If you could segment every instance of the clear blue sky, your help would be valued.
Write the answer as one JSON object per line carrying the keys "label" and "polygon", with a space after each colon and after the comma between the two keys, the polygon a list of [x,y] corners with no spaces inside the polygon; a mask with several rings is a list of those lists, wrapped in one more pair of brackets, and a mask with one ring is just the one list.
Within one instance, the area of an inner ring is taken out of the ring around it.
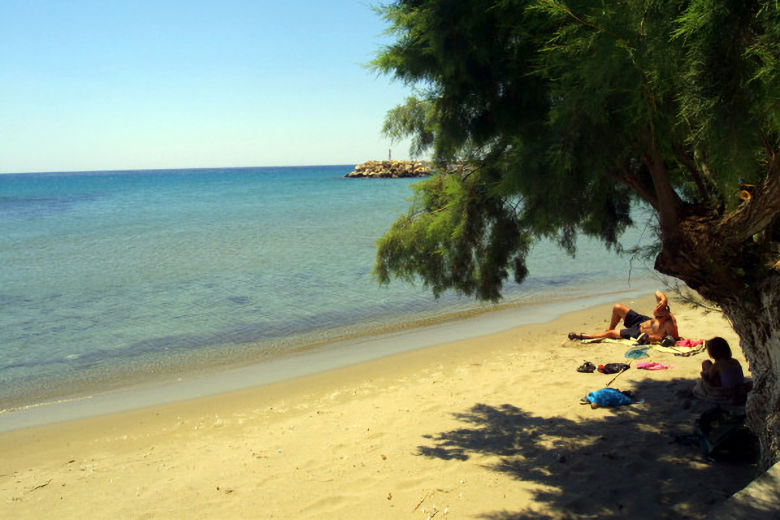
{"label": "clear blue sky", "polygon": [[389,40],[383,33],[387,25],[371,8],[376,0],[211,0],[1,0],[0,5],[0,172],[62,171],[239,166],[346,164],[385,158],[391,145],[394,159],[408,159],[408,142],[393,144],[380,133],[386,112],[409,96],[409,89],[364,67]]}

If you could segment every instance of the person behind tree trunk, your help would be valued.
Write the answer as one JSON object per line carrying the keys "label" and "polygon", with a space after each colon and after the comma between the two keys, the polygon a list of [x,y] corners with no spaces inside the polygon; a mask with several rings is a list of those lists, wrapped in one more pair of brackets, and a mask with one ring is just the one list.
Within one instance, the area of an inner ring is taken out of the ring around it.
{"label": "person behind tree trunk", "polygon": [[736,406],[744,406],[746,402],[748,393],[753,389],[751,380],[745,380],[742,368],[739,362],[732,357],[731,350],[726,340],[720,337],[714,337],[705,342],[707,352],[714,361],[706,360],[702,362],[701,378],[696,383],[693,388],[693,395],[700,399],[719,405]]}
{"label": "person behind tree trunk", "polygon": [[[679,337],[676,320],[671,312],[666,295],[660,291],[656,291],[655,295],[657,302],[652,318],[638,313],[624,305],[616,304],[613,308],[609,328],[603,332],[586,334],[569,333],[568,339],[593,339],[598,338],[627,339],[638,338],[646,333],[646,343],[661,343],[666,336],[670,336],[676,341]],[[625,328],[619,330],[615,328],[622,319]]]}
{"label": "person behind tree trunk", "polygon": [[720,337],[713,337],[705,342],[706,349],[710,357],[716,361],[706,360],[702,362],[702,369],[701,376],[704,381],[715,387],[733,387],[742,384],[744,381],[743,371],[740,362],[733,358],[730,347],[726,340]]}

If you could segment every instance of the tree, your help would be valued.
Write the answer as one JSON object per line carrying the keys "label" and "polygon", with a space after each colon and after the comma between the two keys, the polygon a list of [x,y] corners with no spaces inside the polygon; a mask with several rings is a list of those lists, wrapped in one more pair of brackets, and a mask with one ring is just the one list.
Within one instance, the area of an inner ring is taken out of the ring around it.
{"label": "tree", "polygon": [[780,16],[775,2],[734,0],[628,0],[614,3],[594,0],[401,0],[379,9],[390,25],[395,41],[380,51],[374,67],[415,87],[415,97],[389,112],[384,131],[393,137],[412,136],[415,152],[429,151],[442,173],[418,185],[409,214],[399,219],[379,242],[375,272],[384,284],[394,277],[423,280],[437,295],[450,288],[482,299],[497,300],[509,275],[520,281],[526,276],[525,256],[534,240],[552,237],[572,254],[578,233],[598,237],[609,247],[619,248],[618,236],[631,222],[630,207],[637,202],[648,206],[657,218],[656,270],[677,278],[721,308],[734,327],[752,371],[754,387],[748,402],[748,421],[760,439],[764,467],[780,458],[780,157],[779,104]]}

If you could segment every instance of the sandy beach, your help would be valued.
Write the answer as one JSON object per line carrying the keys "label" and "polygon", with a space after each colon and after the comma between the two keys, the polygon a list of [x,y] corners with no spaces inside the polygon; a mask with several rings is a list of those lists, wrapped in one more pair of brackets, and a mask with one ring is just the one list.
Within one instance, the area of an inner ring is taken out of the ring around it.
{"label": "sandy beach", "polygon": [[[524,326],[496,334],[443,344],[290,381],[156,407],[9,432],[0,435],[0,518],[143,518],[382,519],[476,518],[482,519],[701,518],[754,478],[751,468],[703,461],[697,448],[674,442],[674,434],[691,433],[696,416],[712,406],[688,396],[707,353],[684,358],[650,349],[648,360],[673,365],[671,369],[652,371],[630,368],[610,386],[632,391],[643,403],[625,407],[592,409],[579,401],[589,392],[603,388],[615,375],[576,372],[585,359],[597,364],[625,361],[626,346],[617,343],[587,344],[566,339],[566,333],[605,329],[612,305],[602,305],[546,323]],[[683,338],[725,337],[748,372],[735,335],[721,315],[689,308],[671,301]],[[649,314],[655,300],[651,295],[624,303]]]}

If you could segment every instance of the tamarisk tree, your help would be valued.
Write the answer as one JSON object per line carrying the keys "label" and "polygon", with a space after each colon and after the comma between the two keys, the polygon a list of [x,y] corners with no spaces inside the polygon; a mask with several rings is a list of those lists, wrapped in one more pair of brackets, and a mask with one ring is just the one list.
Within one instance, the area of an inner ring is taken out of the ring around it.
{"label": "tamarisk tree", "polygon": [[776,2],[735,0],[471,0],[400,0],[378,9],[389,24],[393,42],[379,51],[374,67],[414,87],[414,96],[388,113],[384,131],[393,137],[411,136],[415,154],[430,153],[441,173],[417,185],[409,213],[397,220],[379,243],[375,273],[384,284],[392,278],[422,279],[436,295],[451,289],[486,300],[499,300],[503,283],[511,277],[521,282],[527,274],[525,258],[534,240],[553,239],[573,254],[578,233],[600,238],[608,248],[619,248],[618,235],[632,223],[630,209],[634,203],[647,205],[657,221],[655,269],[680,280],[722,309],[737,333],[755,382],[748,401],[748,419],[761,444],[764,467],[780,457],[780,226],[779,89],[780,19]]}

